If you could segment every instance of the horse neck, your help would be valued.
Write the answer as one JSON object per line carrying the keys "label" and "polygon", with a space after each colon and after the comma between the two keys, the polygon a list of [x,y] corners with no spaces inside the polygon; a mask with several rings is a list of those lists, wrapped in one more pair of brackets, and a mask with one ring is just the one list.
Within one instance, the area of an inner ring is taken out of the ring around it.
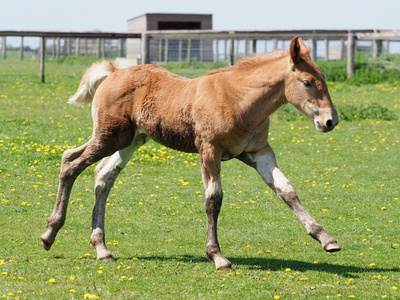
{"label": "horse neck", "polygon": [[283,57],[274,59],[259,64],[241,68],[235,72],[232,72],[233,80],[238,94],[243,96],[242,97],[239,104],[241,108],[241,114],[247,116],[257,122],[256,119],[265,119],[280,107],[287,102],[284,91],[285,83],[285,78],[288,70],[287,57]]}

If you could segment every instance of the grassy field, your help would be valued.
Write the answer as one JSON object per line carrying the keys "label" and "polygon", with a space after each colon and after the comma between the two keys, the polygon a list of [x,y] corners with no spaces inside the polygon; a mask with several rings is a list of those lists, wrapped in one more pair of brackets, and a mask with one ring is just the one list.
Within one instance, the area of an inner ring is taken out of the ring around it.
{"label": "grassy field", "polygon": [[305,207],[339,242],[343,250],[329,255],[308,235],[288,207],[278,199],[253,170],[234,160],[222,164],[224,202],[219,220],[219,238],[224,255],[233,263],[233,271],[217,271],[205,258],[205,217],[200,169],[198,156],[173,151],[154,143],[147,144],[138,151],[117,180],[109,198],[106,215],[106,240],[117,262],[97,261],[89,242],[93,196],[93,167],[89,168],[78,178],[71,196],[67,220],[51,250],[47,253],[41,246],[39,236],[44,232],[46,221],[54,206],[61,155],[66,149],[83,144],[91,136],[92,125],[89,107],[74,107],[66,103],[68,97],[74,93],[85,68],[89,65],[88,60],[55,61],[46,63],[46,84],[39,83],[39,62],[0,61],[0,297],[8,299],[153,299],[157,298],[188,299],[337,299],[400,298],[399,176],[400,172],[400,99],[398,83],[352,86],[345,83],[329,82],[331,96],[341,114],[348,116],[333,132],[325,134],[317,133],[312,125],[288,106],[276,113],[272,119],[270,139],[281,168],[292,183]]}

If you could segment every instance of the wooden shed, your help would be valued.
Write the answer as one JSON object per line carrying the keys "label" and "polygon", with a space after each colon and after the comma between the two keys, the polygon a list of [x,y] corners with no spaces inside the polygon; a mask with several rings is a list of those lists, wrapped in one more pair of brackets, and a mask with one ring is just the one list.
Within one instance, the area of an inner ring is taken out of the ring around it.
{"label": "wooden shed", "polygon": [[[127,29],[128,33],[141,33],[146,31],[159,30],[212,30],[212,14],[171,14],[149,13],[131,19],[127,21]],[[167,41],[166,40],[153,43],[152,49],[149,50],[153,53],[153,60],[174,60],[174,52],[178,44],[184,47],[188,43],[173,40]],[[139,40],[129,39],[131,40],[127,40],[127,58],[136,59],[141,54],[141,41]],[[196,53],[196,42],[191,45],[193,48],[192,52]],[[166,48],[167,53],[164,52]]]}

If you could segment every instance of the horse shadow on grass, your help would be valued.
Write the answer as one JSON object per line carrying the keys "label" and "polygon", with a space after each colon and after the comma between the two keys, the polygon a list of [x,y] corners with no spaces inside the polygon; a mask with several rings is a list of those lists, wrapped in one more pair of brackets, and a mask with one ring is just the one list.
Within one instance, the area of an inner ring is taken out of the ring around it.
{"label": "horse shadow on grass", "polygon": [[[228,259],[230,260],[234,269],[241,266],[256,270],[275,271],[281,271],[289,268],[294,271],[298,271],[302,272],[309,271],[315,271],[334,274],[348,278],[358,278],[358,273],[377,273],[400,272],[400,268],[395,267],[393,268],[384,268],[372,267],[368,265],[362,267],[347,265],[343,265],[331,263],[312,263],[303,261],[287,259],[267,258],[258,258],[229,257]],[[179,255],[169,256],[158,254],[147,256],[137,256],[137,259],[141,260],[164,261],[172,261],[190,263],[203,263],[207,261],[205,257],[188,255]]]}

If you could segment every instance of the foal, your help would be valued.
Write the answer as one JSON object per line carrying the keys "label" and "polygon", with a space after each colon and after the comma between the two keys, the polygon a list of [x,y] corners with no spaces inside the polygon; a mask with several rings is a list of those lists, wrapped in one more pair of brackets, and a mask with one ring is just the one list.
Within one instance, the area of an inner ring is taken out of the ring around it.
{"label": "foal", "polygon": [[50,249],[58,232],[65,222],[67,206],[74,181],[85,168],[102,159],[95,171],[95,192],[92,224],[91,243],[96,249],[98,259],[114,260],[105,243],[104,224],[106,200],[117,176],[129,161],[134,151],[150,139],[180,151],[199,153],[205,193],[205,207],[207,218],[206,255],[214,262],[217,269],[231,268],[231,264],[221,253],[217,237],[217,222],[223,198],[220,175],[221,161],[236,158],[256,169],[262,178],[293,211],[310,235],[321,243],[324,250],[332,252],[341,250],[339,245],[306,210],[299,201],[294,189],[277,165],[274,153],[268,142],[269,116],[282,105],[289,102],[312,121],[317,131],[330,132],[338,123],[338,117],[331,101],[323,74],[311,60],[308,50],[300,38],[295,37],[291,42],[288,54],[256,56],[240,60],[236,65],[217,70],[195,79],[182,78],[154,65],[143,65],[120,70],[112,63],[104,61],[93,65],[84,75],[76,94],[69,101],[81,105],[92,101],[93,135],[87,143],[75,149],[68,150],[63,153],[57,198],[54,209],[47,222],[47,230],[41,237],[42,244],[46,250]]}

